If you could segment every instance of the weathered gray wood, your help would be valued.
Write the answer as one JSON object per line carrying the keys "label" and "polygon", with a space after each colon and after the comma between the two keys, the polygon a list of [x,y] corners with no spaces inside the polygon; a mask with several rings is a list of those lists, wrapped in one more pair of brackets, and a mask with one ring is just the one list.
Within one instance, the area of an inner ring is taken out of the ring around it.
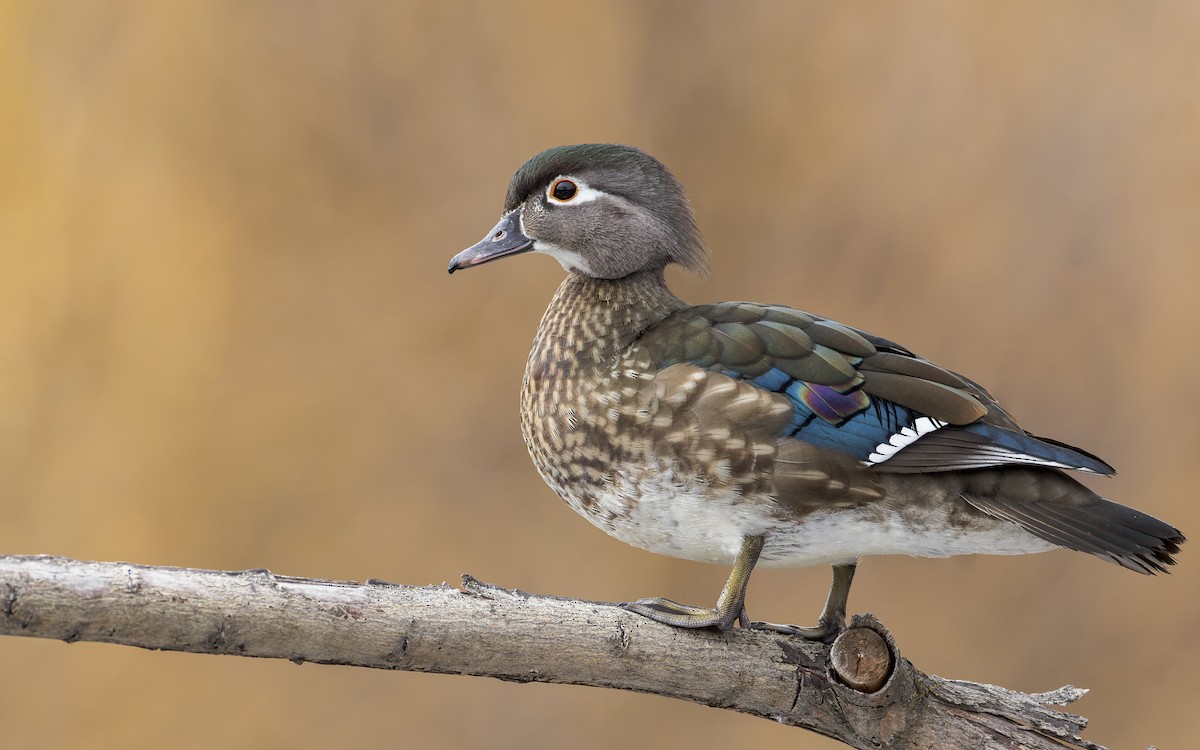
{"label": "weathered gray wood", "polygon": [[1028,695],[998,687],[926,676],[899,655],[889,633],[871,616],[856,618],[851,627],[871,629],[880,635],[841,644],[839,662],[848,666],[873,657],[865,651],[886,648],[892,673],[876,693],[856,691],[837,678],[830,666],[830,647],[770,632],[735,630],[726,633],[681,630],[654,623],[611,604],[561,599],[502,589],[464,576],[464,586],[411,587],[370,580],[366,584],[287,577],[264,571],[227,572],[80,561],[48,556],[0,556],[0,634],[113,643],[152,649],[273,658],[389,669],[489,676],[504,680],[580,684],[652,693],[743,712],[815,731],[855,747],[1022,748],[1101,747],[1078,737],[1087,720],[1042,705],[1071,703],[1085,692],[1068,686],[1051,693]]}

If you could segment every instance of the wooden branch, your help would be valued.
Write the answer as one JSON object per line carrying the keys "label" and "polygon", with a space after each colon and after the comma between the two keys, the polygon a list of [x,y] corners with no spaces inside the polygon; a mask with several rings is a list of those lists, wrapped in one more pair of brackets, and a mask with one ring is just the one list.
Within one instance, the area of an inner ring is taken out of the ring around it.
{"label": "wooden branch", "polygon": [[465,576],[463,586],[410,587],[372,580],[364,584],[277,576],[265,570],[228,572],[78,561],[51,556],[0,556],[0,634],[102,642],[186,652],[289,659],[293,661],[493,677],[504,680],[580,684],[652,693],[738,711],[811,730],[858,748],[902,747],[977,748],[1103,748],[1079,737],[1087,719],[1043,706],[1069,704],[1086,692],[1069,686],[1049,693],[1029,695],[990,685],[948,680],[923,674],[901,657],[888,631],[871,615],[857,617],[832,647],[770,632],[683,630],[658,624],[610,604],[554,598],[501,589]]}

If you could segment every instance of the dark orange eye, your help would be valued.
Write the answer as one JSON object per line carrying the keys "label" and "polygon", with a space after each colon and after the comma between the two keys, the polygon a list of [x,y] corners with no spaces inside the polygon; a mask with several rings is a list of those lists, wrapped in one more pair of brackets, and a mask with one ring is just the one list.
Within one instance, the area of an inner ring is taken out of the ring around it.
{"label": "dark orange eye", "polygon": [[558,179],[552,185],[550,191],[551,196],[558,201],[565,202],[569,201],[576,196],[578,189],[576,183],[568,179]]}

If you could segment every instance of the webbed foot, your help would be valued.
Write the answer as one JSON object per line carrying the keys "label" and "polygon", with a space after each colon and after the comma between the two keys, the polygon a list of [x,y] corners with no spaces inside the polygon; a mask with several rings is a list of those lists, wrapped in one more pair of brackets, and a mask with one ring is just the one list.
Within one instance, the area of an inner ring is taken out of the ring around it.
{"label": "webbed foot", "polygon": [[796,636],[815,641],[830,643],[846,628],[844,617],[840,622],[827,622],[822,620],[813,626],[801,626],[786,624],[780,624],[758,621],[752,622],[750,626],[752,629],[761,630]]}
{"label": "webbed foot", "polygon": [[623,608],[658,622],[676,627],[699,628],[715,627],[721,630],[728,630],[738,621],[744,628],[751,624],[743,606],[750,574],[757,561],[763,546],[763,536],[750,536],[743,540],[741,550],[736,558],[730,575],[714,608],[708,608],[682,604],[663,597],[644,598],[637,601],[621,604]]}
{"label": "webbed foot", "polygon": [[700,628],[715,627],[721,630],[729,630],[739,619],[744,627],[749,619],[745,615],[744,608],[739,611],[730,608],[723,612],[720,608],[708,608],[684,604],[662,597],[654,597],[621,604],[623,608],[658,622],[676,627],[691,628]]}
{"label": "webbed foot", "polygon": [[751,622],[752,629],[764,630],[802,637],[811,640],[831,643],[842,632],[846,629],[846,610],[849,592],[856,568],[856,563],[834,565],[832,583],[825,605],[816,625],[810,626],[783,625],[764,622]]}

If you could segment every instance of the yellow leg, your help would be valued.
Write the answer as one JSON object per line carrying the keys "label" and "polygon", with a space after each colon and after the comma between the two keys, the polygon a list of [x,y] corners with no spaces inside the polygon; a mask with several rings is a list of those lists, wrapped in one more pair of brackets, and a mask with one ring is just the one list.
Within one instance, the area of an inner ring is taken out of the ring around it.
{"label": "yellow leg", "polygon": [[845,618],[849,592],[856,568],[856,563],[833,565],[833,579],[825,605],[816,625],[810,626],[781,625],[763,622],[751,623],[753,628],[800,636],[812,640],[830,641],[845,629]]}
{"label": "yellow leg", "polygon": [[722,630],[727,630],[740,620],[743,626],[748,625],[744,604],[749,578],[763,547],[763,536],[748,536],[744,540],[729,577],[721,593],[715,608],[707,608],[683,604],[661,597],[647,598],[621,605],[626,609],[661,623],[678,627],[691,628],[715,627]]}

